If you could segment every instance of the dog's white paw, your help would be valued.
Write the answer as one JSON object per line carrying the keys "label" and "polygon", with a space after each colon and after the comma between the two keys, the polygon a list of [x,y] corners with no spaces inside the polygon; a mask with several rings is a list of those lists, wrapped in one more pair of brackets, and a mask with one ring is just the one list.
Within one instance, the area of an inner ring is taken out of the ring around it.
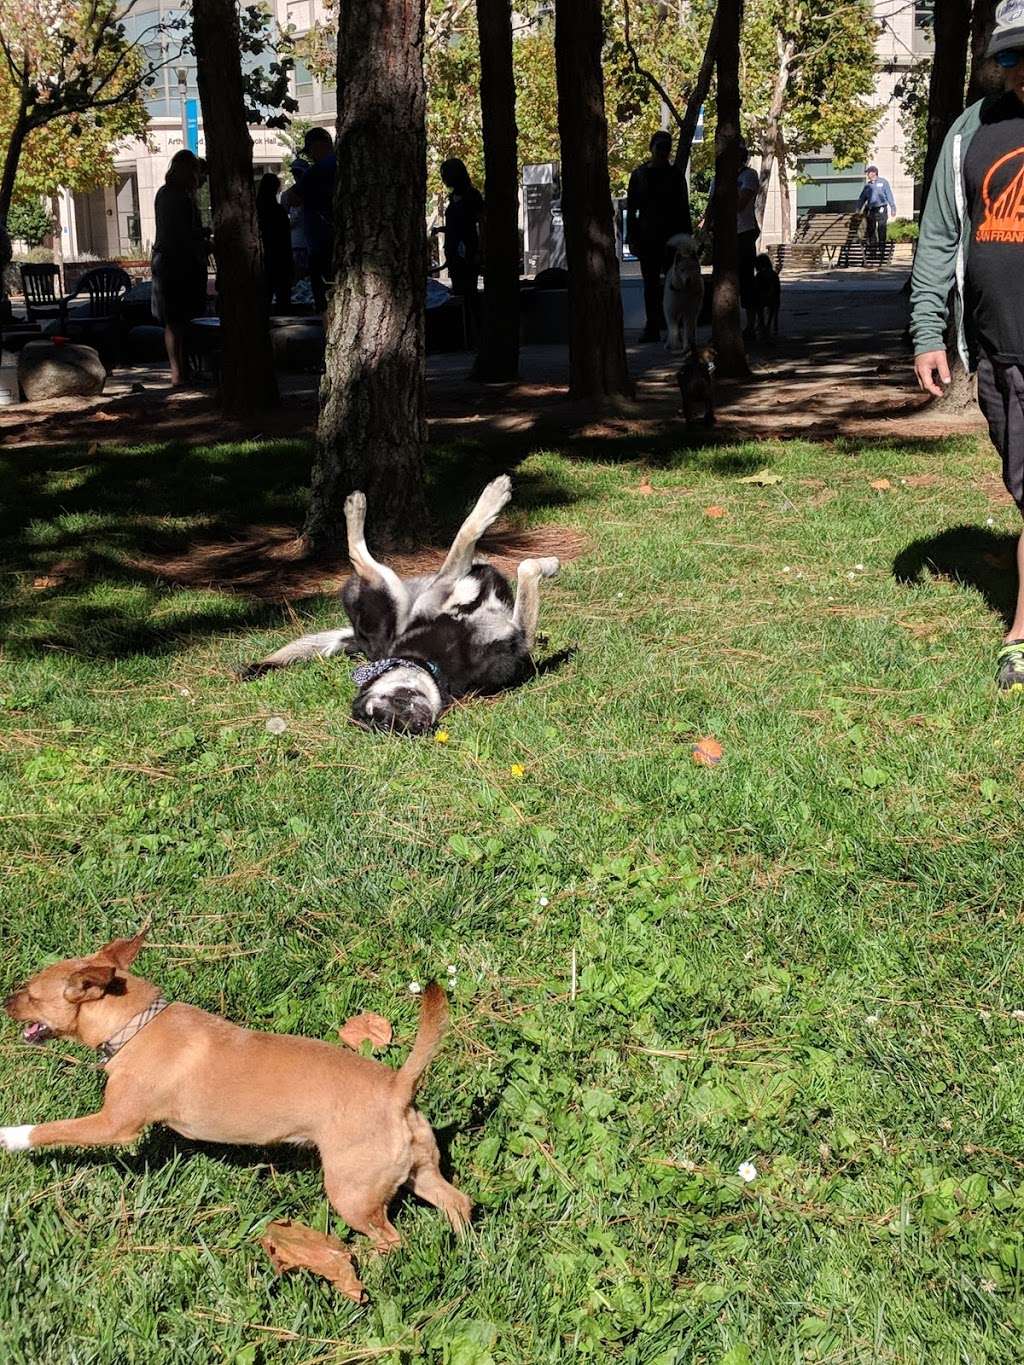
{"label": "dog's white paw", "polygon": [[560,570],[560,560],[556,557],[545,557],[538,560],[543,578],[551,578],[557,576]]}
{"label": "dog's white paw", "polygon": [[346,499],[344,506],[345,515],[347,519],[356,518],[365,518],[367,503],[365,494],[359,491],[353,491]]}
{"label": "dog's white paw", "polygon": [[12,1152],[22,1152],[30,1149],[31,1145],[30,1138],[34,1125],[18,1125],[12,1126],[0,1127],[0,1148]]}
{"label": "dog's white paw", "polygon": [[483,491],[477,505],[477,513],[489,524],[493,522],[511,499],[512,487],[511,478],[506,474],[492,481]]}

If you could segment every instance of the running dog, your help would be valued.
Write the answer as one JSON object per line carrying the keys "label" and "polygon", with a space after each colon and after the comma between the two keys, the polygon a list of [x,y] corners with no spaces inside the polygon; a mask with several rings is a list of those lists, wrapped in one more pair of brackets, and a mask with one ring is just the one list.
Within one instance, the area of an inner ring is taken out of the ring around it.
{"label": "running dog", "polygon": [[781,299],[781,289],[780,278],[768,255],[763,253],[757,256],[755,264],[754,295],[754,326],[762,338],[767,340],[770,335],[778,336]]}
{"label": "running dog", "polygon": [[680,392],[683,413],[688,426],[694,422],[697,404],[703,404],[703,421],[705,426],[710,427],[716,423],[714,382],[715,362],[715,352],[712,346],[694,347],[678,371],[676,377]]}
{"label": "running dog", "polygon": [[342,588],[342,599],[351,627],[304,636],[240,672],[246,680],[297,662],[343,653],[365,655],[368,662],[353,671],[358,690],[352,706],[352,720],[366,728],[420,736],[433,730],[442,712],[456,700],[471,694],[489,695],[518,686],[537,671],[532,657],[539,612],[539,581],[557,575],[560,566],[557,557],[528,559],[519,564],[515,599],[507,580],[490,564],[476,559],[477,543],[511,499],[511,480],[504,475],[487,486],[458,533],[441,568],[433,575],[402,579],[391,568],[375,560],[365,544],[366,497],[359,491],[350,495],[345,504],[349,557],[355,575]]}
{"label": "running dog", "polygon": [[696,330],[704,295],[704,289],[697,244],[694,238],[687,234],[678,234],[668,239],[667,246],[674,249],[674,256],[666,277],[663,296],[663,307],[668,329],[668,350],[675,352],[687,352],[696,344]]}
{"label": "running dog", "polygon": [[431,984],[423,991],[419,1027],[409,1056],[397,1070],[336,1045],[305,1037],[254,1032],[188,1004],[165,1001],[158,987],[129,972],[144,942],[145,928],[132,938],[113,940],[91,956],[66,960],[45,967],[4,1002],[6,1014],[23,1025],[23,1040],[37,1045],[57,1036],[96,1050],[108,1079],[100,1112],[68,1120],[0,1127],[0,1148],[13,1153],[53,1147],[99,1147],[130,1143],[157,1122],[192,1140],[225,1144],[289,1144],[319,1149],[328,1199],[350,1227],[369,1236],[382,1253],[400,1245],[400,1237],[388,1218],[388,1206],[403,1185],[444,1213],[457,1233],[467,1227],[471,1201],[441,1175],[437,1145],[429,1123],[412,1105],[419,1080],[439,1048],[448,1024],[447,999],[439,986]]}

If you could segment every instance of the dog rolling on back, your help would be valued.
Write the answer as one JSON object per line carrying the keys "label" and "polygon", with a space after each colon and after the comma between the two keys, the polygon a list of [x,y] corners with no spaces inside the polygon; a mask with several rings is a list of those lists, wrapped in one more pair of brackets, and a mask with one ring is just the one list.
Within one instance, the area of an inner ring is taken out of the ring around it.
{"label": "dog rolling on back", "polygon": [[678,234],[668,239],[667,246],[675,251],[666,278],[663,296],[663,305],[668,331],[668,350],[686,353],[696,342],[696,331],[704,293],[697,243],[691,235]]}
{"label": "dog rolling on back", "polygon": [[373,558],[365,542],[366,496],[352,493],[345,503],[349,558],[355,574],[343,586],[342,599],[351,627],[302,637],[241,672],[246,679],[298,662],[340,653],[365,655],[368,662],[355,670],[354,679],[359,689],[352,707],[353,720],[364,727],[412,735],[428,733],[451,702],[468,695],[488,695],[517,686],[536,672],[532,656],[539,614],[539,581],[559,572],[558,558],[527,559],[519,564],[515,598],[507,581],[491,564],[476,560],[477,544],[511,498],[511,480],[504,475],[487,486],[455,538],[444,564],[435,574],[406,579]]}
{"label": "dog rolling on back", "polygon": [[703,404],[703,421],[706,427],[714,426],[716,420],[714,387],[715,357],[714,349],[710,346],[693,347],[676,375],[680,393],[683,413],[687,425],[694,423],[697,406]]}
{"label": "dog rolling on back", "polygon": [[762,338],[766,339],[771,335],[778,336],[781,296],[781,287],[779,275],[775,269],[768,255],[763,253],[757,256],[755,265],[754,298],[755,328]]}

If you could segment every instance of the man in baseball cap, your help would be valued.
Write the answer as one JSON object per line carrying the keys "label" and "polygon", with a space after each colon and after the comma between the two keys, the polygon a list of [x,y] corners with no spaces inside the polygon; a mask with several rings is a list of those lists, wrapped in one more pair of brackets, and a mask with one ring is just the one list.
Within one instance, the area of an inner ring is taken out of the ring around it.
{"label": "man in baseball cap", "polygon": [[986,57],[993,58],[1006,51],[1024,48],[1024,0],[1002,0],[995,10],[995,26],[986,50]]}

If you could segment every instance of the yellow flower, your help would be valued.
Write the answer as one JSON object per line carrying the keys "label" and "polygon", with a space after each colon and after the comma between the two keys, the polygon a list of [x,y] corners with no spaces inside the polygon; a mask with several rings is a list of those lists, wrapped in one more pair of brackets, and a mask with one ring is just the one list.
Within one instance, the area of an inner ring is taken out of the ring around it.
{"label": "yellow flower", "polygon": [[448,744],[450,737],[448,732],[444,730],[440,730],[435,733],[434,739],[437,744]]}
{"label": "yellow flower", "polygon": [[511,765],[510,770],[511,776],[517,779],[522,779],[525,775],[526,770],[523,765],[516,763]]}

